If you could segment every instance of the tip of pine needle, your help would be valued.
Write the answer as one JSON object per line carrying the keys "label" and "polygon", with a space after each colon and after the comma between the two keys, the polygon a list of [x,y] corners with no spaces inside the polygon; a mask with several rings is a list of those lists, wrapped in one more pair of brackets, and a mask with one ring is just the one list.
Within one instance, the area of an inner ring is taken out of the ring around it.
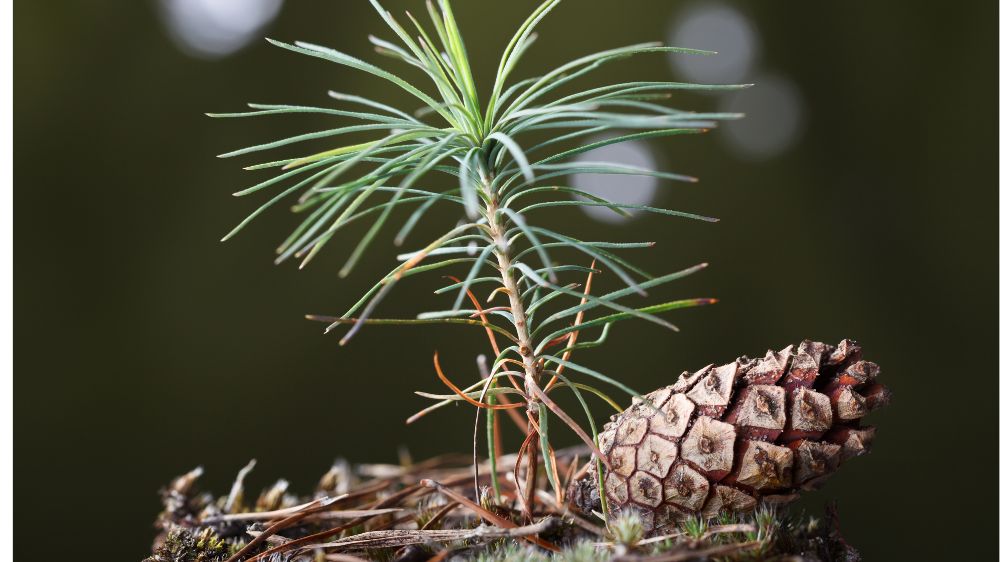
{"label": "tip of pine needle", "polygon": [[702,299],[697,299],[697,304],[700,305],[713,305],[718,303],[720,299],[714,298],[700,298]]}

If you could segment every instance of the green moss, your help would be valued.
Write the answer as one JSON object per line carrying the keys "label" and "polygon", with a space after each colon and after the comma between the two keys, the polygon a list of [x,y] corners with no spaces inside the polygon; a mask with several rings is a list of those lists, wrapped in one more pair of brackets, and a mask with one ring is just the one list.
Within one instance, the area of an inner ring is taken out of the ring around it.
{"label": "green moss", "polygon": [[598,549],[590,542],[579,542],[557,554],[552,557],[552,562],[605,562],[611,559],[611,553],[606,549]]}
{"label": "green moss", "polygon": [[169,532],[160,546],[156,548],[152,556],[144,560],[144,562],[223,562],[231,556],[234,552],[232,545],[220,537],[211,529],[191,530],[178,528]]}
{"label": "green moss", "polygon": [[641,516],[639,513],[629,510],[623,510],[610,524],[608,529],[610,533],[612,541],[621,547],[628,549],[635,547],[638,542],[644,538],[645,530]]}

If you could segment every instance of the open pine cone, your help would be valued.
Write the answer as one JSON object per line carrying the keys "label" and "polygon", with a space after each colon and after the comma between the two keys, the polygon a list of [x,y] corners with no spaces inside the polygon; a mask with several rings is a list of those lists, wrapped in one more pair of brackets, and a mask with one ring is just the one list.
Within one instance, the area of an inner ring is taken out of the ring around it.
{"label": "open pine cone", "polygon": [[889,401],[889,393],[883,385],[873,382],[879,371],[878,365],[861,359],[861,348],[852,340],[843,340],[836,347],[808,340],[755,359],[743,357],[725,365],[706,367],[694,373],[684,372],[676,383],[633,400],[632,406],[613,417],[599,437],[599,445],[611,465],[605,471],[605,488],[612,514],[628,507],[640,511],[647,529],[672,527],[690,515],[715,516],[722,512],[735,513],[754,509],[760,503],[785,504],[797,498],[800,490],[814,489],[833,473],[843,461],[868,451],[876,429],[859,425],[862,416]]}

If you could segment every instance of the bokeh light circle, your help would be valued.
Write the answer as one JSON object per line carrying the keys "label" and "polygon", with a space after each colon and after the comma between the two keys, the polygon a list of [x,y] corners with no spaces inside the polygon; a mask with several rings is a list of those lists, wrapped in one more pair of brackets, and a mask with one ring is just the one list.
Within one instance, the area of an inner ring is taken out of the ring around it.
{"label": "bokeh light circle", "polygon": [[282,0],[159,0],[161,16],[171,37],[180,48],[189,54],[203,58],[219,58],[236,52],[258,37],[261,30],[276,17],[282,7]]}
{"label": "bokeh light circle", "polygon": [[670,57],[673,68],[687,81],[707,83],[729,83],[743,81],[750,73],[758,53],[758,33],[749,19],[738,10],[726,5],[714,3],[704,3],[694,5],[681,14],[668,32],[668,44],[677,47],[693,48],[714,51],[719,54],[707,56],[677,54]]}
{"label": "bokeh light circle", "polygon": [[[635,205],[649,205],[656,197],[659,180],[653,177],[615,174],[577,174],[570,176],[569,182],[571,187],[617,203]],[[657,162],[648,144],[640,141],[629,141],[604,146],[578,156],[575,160],[579,162],[596,162],[611,163],[651,170],[657,169]],[[581,206],[582,211],[591,218],[607,223],[622,223],[630,219],[603,207],[589,206]],[[596,142],[608,137],[594,137],[584,143]],[[577,200],[590,201],[586,197],[577,196]],[[640,213],[630,211],[633,217]]]}
{"label": "bokeh light circle", "polygon": [[721,111],[745,113],[745,118],[725,123],[721,128],[722,138],[735,154],[749,160],[759,160],[773,157],[787,150],[799,140],[803,129],[804,105],[800,91],[789,79],[775,75],[767,75],[755,78],[753,87],[726,95]]}

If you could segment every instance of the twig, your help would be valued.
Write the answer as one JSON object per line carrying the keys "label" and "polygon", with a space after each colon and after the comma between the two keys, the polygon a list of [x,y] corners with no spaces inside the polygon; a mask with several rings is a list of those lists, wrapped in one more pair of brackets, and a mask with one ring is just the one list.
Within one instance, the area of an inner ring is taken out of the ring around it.
{"label": "twig", "polygon": [[[425,487],[433,489],[470,509],[479,515],[484,519],[499,527],[510,529],[517,527],[514,523],[495,514],[481,507],[462,495],[439,483],[429,479],[421,480],[421,483]],[[524,539],[537,545],[554,552],[558,552],[561,550],[555,545],[537,537],[531,536],[525,536]]]}
{"label": "twig", "polygon": [[736,533],[744,533],[757,532],[757,526],[749,524],[731,524],[729,525],[722,525],[710,528],[704,534],[701,538],[706,538],[717,534]]}
{"label": "twig", "polygon": [[429,520],[420,528],[424,530],[430,529],[433,525],[437,524],[448,513],[460,505],[459,503],[454,501],[448,503],[443,507]]}
{"label": "twig", "polygon": [[309,548],[339,549],[352,550],[367,548],[393,548],[431,542],[449,542],[461,540],[511,538],[528,538],[552,530],[557,520],[548,518],[538,523],[521,527],[506,528],[482,526],[474,529],[440,530],[385,530],[365,532],[332,542],[313,545]]}
{"label": "twig", "polygon": [[[255,549],[269,537],[277,532],[294,524],[318,510],[324,509],[332,503],[331,499],[327,498],[314,507],[302,510],[292,515],[273,524],[252,540],[245,546],[232,556],[225,562],[234,562]],[[276,548],[281,548],[286,545],[284,545]]]}
{"label": "twig", "polygon": [[326,554],[323,559],[329,562],[370,562],[363,558],[345,554]]}
{"label": "twig", "polygon": [[564,518],[570,517],[569,524],[578,526],[596,536],[600,537],[604,537],[604,528],[596,525],[592,523],[570,505],[563,506],[558,504],[555,499],[546,493],[538,492],[537,497],[558,513],[562,513]]}
{"label": "twig", "polygon": [[325,497],[304,504],[272,511],[251,512],[243,513],[227,514],[211,517],[207,517],[201,520],[201,524],[209,524],[225,522],[241,521],[270,520],[282,518],[298,513],[300,511],[316,507],[320,505],[329,506],[348,497],[348,493],[333,498]]}
{"label": "twig", "polygon": [[[296,539],[285,544],[267,550],[250,558],[245,562],[256,562],[265,556],[269,556],[297,546],[306,545],[335,535],[345,530],[360,524],[373,516],[364,516],[352,520],[337,527]],[[391,506],[422,489],[417,485],[411,485],[375,504],[373,508],[377,509]],[[225,562],[233,562],[251,549],[249,543],[246,547]]]}

